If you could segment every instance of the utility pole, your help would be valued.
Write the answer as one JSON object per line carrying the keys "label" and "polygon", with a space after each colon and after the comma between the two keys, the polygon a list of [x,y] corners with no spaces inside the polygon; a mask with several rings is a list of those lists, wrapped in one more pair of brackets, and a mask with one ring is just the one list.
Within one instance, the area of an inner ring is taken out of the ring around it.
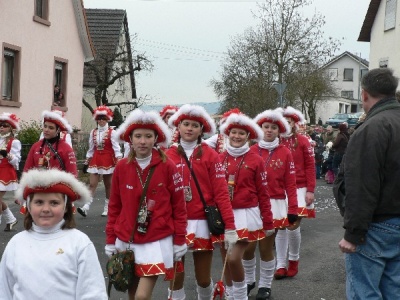
{"label": "utility pole", "polygon": [[279,83],[275,82],[277,83],[273,83],[273,85],[275,89],[278,93],[278,107],[283,107],[284,103],[283,98],[283,94],[287,86],[287,84],[285,83]]}

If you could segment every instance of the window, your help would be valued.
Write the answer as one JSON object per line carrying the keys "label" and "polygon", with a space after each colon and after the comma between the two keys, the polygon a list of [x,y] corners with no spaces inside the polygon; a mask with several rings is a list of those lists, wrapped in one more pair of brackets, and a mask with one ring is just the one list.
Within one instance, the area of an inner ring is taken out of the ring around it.
{"label": "window", "polygon": [[67,86],[68,64],[68,60],[62,58],[56,57],[55,56],[54,73],[54,93],[53,106],[59,106],[63,107],[66,106],[67,92]]}
{"label": "window", "polygon": [[7,106],[15,106],[20,107],[19,98],[20,67],[20,56],[21,48],[16,46],[5,43],[3,43],[3,49],[1,72],[1,96],[0,105]]}
{"label": "window", "polygon": [[328,71],[329,79],[332,81],[337,81],[338,79],[338,69],[336,68],[330,68]]}
{"label": "window", "polygon": [[395,28],[396,20],[397,0],[386,0],[385,15],[384,25],[384,29],[385,31],[388,30]]}
{"label": "window", "polygon": [[362,77],[364,76],[368,73],[368,69],[361,69],[360,72],[360,78],[364,78]]}
{"label": "window", "polygon": [[353,81],[353,69],[344,68],[346,69],[344,69],[344,73],[343,80],[346,81]]}
{"label": "window", "polygon": [[353,96],[353,91],[343,90],[341,92],[341,97],[343,98],[350,99],[354,99]]}
{"label": "window", "polygon": [[39,23],[43,24],[47,26],[50,26],[51,24],[49,21],[49,0],[35,0],[34,3],[34,13],[33,20]]}

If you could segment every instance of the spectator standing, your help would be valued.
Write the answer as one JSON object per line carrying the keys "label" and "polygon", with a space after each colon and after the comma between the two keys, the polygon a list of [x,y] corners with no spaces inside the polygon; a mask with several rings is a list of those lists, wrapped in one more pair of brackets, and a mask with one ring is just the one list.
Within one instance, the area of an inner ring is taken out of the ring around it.
{"label": "spectator standing", "polygon": [[18,186],[18,180],[16,170],[18,170],[21,157],[21,145],[20,141],[14,138],[14,132],[19,132],[19,120],[15,114],[7,113],[2,113],[0,116],[0,225],[1,223],[2,215],[6,224],[4,231],[11,231],[18,222],[14,215],[3,200],[3,197],[7,191],[15,191]]}
{"label": "spectator standing", "polygon": [[[300,255],[301,234],[300,225],[302,218],[315,218],[314,199],[314,191],[316,183],[314,150],[307,138],[301,134],[297,134],[297,128],[298,124],[304,123],[304,117],[301,112],[289,106],[284,110],[283,114],[290,125],[291,131],[290,135],[281,136],[281,142],[291,151],[293,158],[296,171],[296,177],[298,212],[299,219],[291,226],[286,230],[279,230],[275,240],[276,244],[277,260],[277,270],[274,275],[275,279],[281,279],[287,277],[293,277],[297,275]],[[288,268],[287,265],[287,257],[288,259]]]}
{"label": "spectator standing", "polygon": [[244,253],[249,243],[257,241],[273,235],[275,232],[273,225],[270,200],[267,189],[267,177],[263,159],[258,153],[251,151],[248,142],[250,140],[255,140],[259,141],[263,139],[263,132],[259,126],[251,119],[245,115],[233,113],[228,117],[220,128],[221,133],[228,137],[227,150],[219,155],[225,170],[225,178],[227,182],[235,219],[235,224],[239,239],[229,254],[223,247],[220,251],[224,262],[228,254],[227,267],[225,274],[225,281],[227,285],[228,300],[242,300],[247,299],[248,291],[242,261]]}
{"label": "spectator standing", "polygon": [[[96,190],[101,176],[102,176],[106,194],[104,202],[104,208],[101,216],[106,217],[108,212],[108,207],[110,192],[112,176],[117,161],[122,158],[122,156],[118,139],[113,128],[109,127],[108,122],[113,121],[113,113],[109,107],[105,106],[99,106],[94,111],[93,118],[97,123],[97,128],[90,132],[89,141],[89,148],[86,154],[86,160],[85,164],[88,165],[87,172],[90,173],[89,179],[90,183],[90,189],[93,197]],[[89,209],[92,202],[88,202],[82,207],[78,207],[77,210],[82,216],[86,217]]]}
{"label": "spectator standing", "polygon": [[325,146],[328,142],[334,142],[336,138],[334,131],[331,125],[328,125],[326,128],[326,130],[323,135],[323,140]]}
{"label": "spectator standing", "polygon": [[348,299],[397,299],[400,294],[400,249],[399,245],[400,235],[400,187],[399,183],[400,173],[400,106],[395,97],[398,81],[392,70],[384,68],[370,70],[361,80],[361,99],[364,110],[367,114],[365,121],[357,129],[350,140],[346,154],[345,171],[346,202],[345,204],[344,223],[345,232],[344,237],[339,243],[340,250],[345,253],[346,273],[346,293]]}
{"label": "spectator standing", "polygon": [[2,257],[0,265],[0,300],[21,299],[39,300],[46,299],[80,299],[107,300],[104,278],[94,245],[87,235],[76,229],[72,206],[72,202],[77,201],[83,203],[90,200],[90,193],[84,184],[80,182],[71,174],[56,169],[46,170],[42,169],[25,172],[22,176],[19,188],[16,193],[16,198],[20,201],[26,201],[28,210],[25,216],[24,225],[25,230],[15,235],[8,243]]}
{"label": "spectator standing", "polygon": [[59,85],[55,85],[54,88],[54,94],[53,105],[56,106],[62,106],[62,100],[64,99],[64,95],[61,90]]}
{"label": "spectator standing", "polygon": [[[167,281],[174,278],[174,261],[180,261],[182,256],[186,253],[187,247],[185,238],[187,219],[181,179],[175,164],[165,156],[164,152],[158,147],[158,143],[169,143],[171,136],[169,129],[156,112],[146,112],[136,109],[130,114],[119,128],[116,133],[122,140],[131,142],[132,149],[128,157],[118,162],[113,175],[112,185],[106,229],[106,242],[105,251],[107,255],[125,250],[130,247],[135,253],[135,273],[132,288],[128,289],[129,299],[151,299],[151,295],[159,275],[164,274]],[[133,229],[134,231],[133,240],[130,244]],[[145,191],[146,182],[149,187]]]}
{"label": "spectator standing", "polygon": [[[195,269],[196,288],[199,300],[208,300],[212,297],[213,285],[211,271],[214,244],[225,240],[225,244],[231,250],[238,238],[236,230],[231,202],[228,193],[228,189],[222,164],[216,152],[206,144],[202,142],[202,133],[215,134],[215,123],[203,107],[195,105],[185,104],[169,120],[169,124],[177,127],[179,131],[179,142],[172,145],[167,151],[167,155],[177,166],[182,179],[188,218],[186,241],[190,250],[193,250],[193,258]],[[202,201],[200,201],[200,190],[203,195],[207,205],[216,205],[221,213],[222,218],[225,224],[225,234],[220,236],[212,235],[209,231]],[[183,287],[184,279],[184,274],[179,272],[174,283],[172,300],[185,299],[186,295]],[[200,187],[199,192],[192,175],[191,169],[195,175]],[[187,157],[190,167],[186,161]]]}
{"label": "spectator standing", "polygon": [[339,132],[332,146],[332,148],[335,152],[333,157],[332,168],[335,176],[337,176],[340,164],[345,153],[349,140],[350,136],[348,132],[348,128],[346,124],[344,123],[343,123],[339,125]]}

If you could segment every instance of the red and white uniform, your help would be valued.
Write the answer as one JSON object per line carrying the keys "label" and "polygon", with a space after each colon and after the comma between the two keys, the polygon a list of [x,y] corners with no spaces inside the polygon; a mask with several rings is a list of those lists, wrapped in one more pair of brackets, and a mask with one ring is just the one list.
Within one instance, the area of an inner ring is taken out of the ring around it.
{"label": "red and white uniform", "polygon": [[57,142],[51,144],[52,148],[57,152],[65,166],[65,171],[62,167],[58,159],[51,149],[47,146],[47,142],[43,144],[43,140],[41,140],[32,145],[25,163],[23,172],[26,172],[31,169],[38,168],[50,169],[54,168],[73,174],[76,178],[78,174],[77,170],[77,166],[75,154],[73,150],[65,141],[59,140],[57,146]]}
{"label": "red and white uniform", "polygon": [[[204,199],[208,205],[216,205],[221,213],[225,226],[225,230],[235,230],[234,217],[231,204],[228,193],[227,184],[225,178],[224,169],[220,161],[217,153],[206,144],[202,142],[201,147],[202,154],[199,158],[198,153],[200,149],[199,145],[195,147],[193,153],[188,158],[201,188]],[[212,243],[223,241],[222,237],[211,235],[208,229],[203,205],[190,171],[184,158],[178,151],[178,145],[174,144],[167,150],[167,156],[175,163],[182,178],[184,187],[190,187],[192,195],[192,199],[186,203],[188,218],[188,225],[186,241],[191,250],[213,250]]]}
{"label": "red and white uniform", "polygon": [[95,129],[91,131],[89,139],[89,148],[85,157],[89,160],[88,173],[101,174],[112,174],[118,159],[123,157],[122,156],[118,139],[114,130],[106,125],[106,126]]}
{"label": "red and white uniform", "polygon": [[181,178],[174,163],[168,159],[164,163],[158,152],[153,149],[150,164],[142,170],[136,160],[129,162],[127,158],[122,159],[116,166],[112,180],[112,186],[108,209],[108,218],[106,228],[106,244],[115,244],[117,250],[125,250],[120,249],[121,245],[126,245],[130,239],[135,221],[138,215],[140,200],[145,182],[151,167],[155,166],[154,172],[150,180],[146,196],[146,201],[154,200],[155,204],[146,234],[139,233],[136,229],[133,240],[133,244],[129,246],[135,250],[135,271],[137,276],[150,276],[162,274],[166,274],[166,279],[170,280],[173,276],[173,253],[159,249],[151,249],[155,247],[162,247],[164,243],[170,243],[168,248],[172,248],[172,244],[181,245],[185,243],[187,219],[183,195]]}
{"label": "red and white uniform", "polygon": [[315,214],[314,203],[306,207],[305,198],[306,192],[314,192],[316,184],[314,150],[307,138],[300,134],[295,135],[291,135],[288,137],[281,137],[281,144],[285,145],[291,152],[294,161],[296,172],[297,199],[298,201],[298,216],[302,217],[315,218]]}
{"label": "red and white uniform", "polygon": [[266,168],[267,178],[267,189],[270,197],[273,216],[274,228],[280,229],[289,226],[287,214],[292,214],[297,215],[298,206],[297,205],[296,180],[295,167],[290,150],[281,144],[272,150],[261,148],[259,144],[256,144],[251,147],[252,152],[262,157]]}
{"label": "red and white uniform", "polygon": [[7,153],[11,154],[11,158],[10,160],[6,157],[3,158],[0,154],[0,191],[15,191],[18,187],[18,180],[16,170],[18,170],[19,164],[21,157],[21,144],[19,140],[12,138],[7,141],[6,143],[6,139],[0,136],[0,149],[6,149]]}
{"label": "red and white uniform", "polygon": [[225,179],[229,185],[229,176],[234,176],[233,195],[231,202],[234,212],[236,229],[240,240],[255,241],[265,238],[264,230],[269,230],[273,229],[272,215],[271,210],[270,198],[267,191],[267,186],[266,173],[263,160],[256,154],[249,151],[242,155],[235,158],[226,151],[218,155],[225,169]]}
{"label": "red and white uniform", "polygon": [[225,135],[221,134],[216,134],[205,140],[203,141],[207,144],[212,148],[218,153],[223,153],[226,149],[227,142],[227,138]]}

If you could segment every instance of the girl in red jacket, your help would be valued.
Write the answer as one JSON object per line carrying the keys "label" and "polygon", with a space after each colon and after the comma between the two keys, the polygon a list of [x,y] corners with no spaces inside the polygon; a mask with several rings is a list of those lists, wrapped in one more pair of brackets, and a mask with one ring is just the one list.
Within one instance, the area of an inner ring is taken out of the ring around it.
{"label": "girl in red jacket", "polygon": [[[294,223],[297,219],[297,202],[295,169],[292,156],[289,149],[279,143],[279,134],[284,134],[291,131],[288,123],[280,111],[267,110],[256,116],[255,121],[263,130],[264,138],[255,145],[251,146],[251,151],[263,158],[267,173],[267,189],[271,199],[271,207],[273,216],[274,228],[279,229],[285,228]],[[275,229],[274,234],[264,239],[259,241],[260,261],[260,277],[258,285],[258,291],[256,299],[270,299],[271,295],[271,286],[275,268],[275,260],[273,250],[273,246],[275,238]],[[246,279],[249,293],[255,286],[255,279],[256,259],[254,254],[257,243],[251,243],[246,250],[243,262],[246,274]]]}
{"label": "girl in red jacket", "polygon": [[[106,240],[105,253],[110,256],[117,251],[123,251],[130,247],[135,252],[135,271],[134,284],[129,290],[129,299],[151,299],[151,295],[159,275],[164,274],[167,281],[174,277],[174,271],[178,269],[174,265],[174,261],[178,262],[186,252],[187,248],[185,239],[187,220],[185,204],[182,189],[182,180],[175,165],[156,144],[170,141],[170,132],[157,112],[146,112],[136,109],[128,116],[126,120],[119,128],[116,133],[123,141],[129,141],[132,147],[128,157],[119,161],[113,174],[106,229]],[[141,201],[142,193],[148,180],[148,187],[145,197]],[[132,230],[134,234],[132,239]]]}
{"label": "girl in red jacket", "polygon": [[[108,204],[109,200],[112,176],[117,161],[122,158],[120,147],[117,136],[112,128],[107,124],[113,120],[113,113],[109,107],[105,106],[98,106],[93,113],[93,118],[97,123],[97,128],[91,131],[89,138],[89,148],[86,154],[86,160],[87,172],[91,174],[89,178],[90,184],[90,189],[93,197],[97,188],[100,177],[101,174],[105,188],[105,199],[103,212],[101,216],[106,217],[108,212]],[[89,209],[92,202],[90,202],[77,209],[82,216],[86,217]]]}
{"label": "girl in red jacket", "polygon": [[[242,259],[249,242],[255,242],[269,236],[273,235],[275,232],[273,225],[270,200],[267,190],[267,175],[262,157],[257,153],[250,151],[248,140],[255,140],[260,141],[263,137],[263,132],[260,128],[252,119],[241,113],[237,114],[236,113],[229,116],[220,128],[221,133],[228,137],[228,142],[226,147],[226,151],[219,155],[225,170],[225,179],[227,180],[229,193],[234,213],[236,228],[239,238],[232,251],[228,256],[227,265],[225,273],[225,281],[227,285],[227,299],[233,300],[237,300],[247,299],[247,288],[244,271],[242,263]],[[227,254],[225,249],[221,249],[221,253],[224,261]]]}
{"label": "girl in red jacket", "polygon": [[19,120],[15,114],[7,113],[2,113],[0,116],[0,224],[3,215],[6,225],[4,231],[11,231],[18,222],[17,220],[3,199],[4,194],[8,191],[15,191],[18,187],[18,180],[16,170],[18,170],[21,157],[21,145],[20,141],[14,138],[14,132],[19,131]]}
{"label": "girl in red jacket", "polygon": [[[298,269],[301,239],[300,224],[302,218],[315,218],[314,201],[314,193],[316,182],[316,177],[314,155],[314,150],[306,136],[297,133],[297,126],[305,121],[303,114],[299,111],[291,107],[287,107],[283,112],[284,116],[290,124],[291,130],[290,134],[281,137],[281,143],[285,145],[291,152],[293,157],[296,173],[297,198],[298,204],[298,213],[299,219],[291,226],[286,230],[279,230],[275,240],[277,256],[277,270],[274,275],[275,279],[281,279],[287,277],[293,277],[298,273]],[[289,254],[288,259],[288,268],[287,265],[287,253]]]}
{"label": "girl in red jacket", "polygon": [[[202,106],[185,104],[169,120],[169,124],[178,127],[179,133],[179,143],[173,144],[167,152],[167,156],[175,163],[182,178],[188,218],[186,241],[193,254],[197,287],[198,299],[210,300],[214,288],[211,278],[211,270],[213,250],[213,241],[219,241],[223,237],[211,235],[208,229],[204,208],[189,167],[192,168],[198,181],[205,200],[208,205],[217,205],[225,224],[225,246],[231,249],[236,242],[238,237],[235,228],[234,218],[223,168],[217,153],[201,140],[202,133],[213,134],[215,130],[215,123]],[[172,300],[185,299],[186,295],[183,287],[184,273],[177,275],[173,289]],[[190,167],[186,162],[185,155],[189,161]]]}

